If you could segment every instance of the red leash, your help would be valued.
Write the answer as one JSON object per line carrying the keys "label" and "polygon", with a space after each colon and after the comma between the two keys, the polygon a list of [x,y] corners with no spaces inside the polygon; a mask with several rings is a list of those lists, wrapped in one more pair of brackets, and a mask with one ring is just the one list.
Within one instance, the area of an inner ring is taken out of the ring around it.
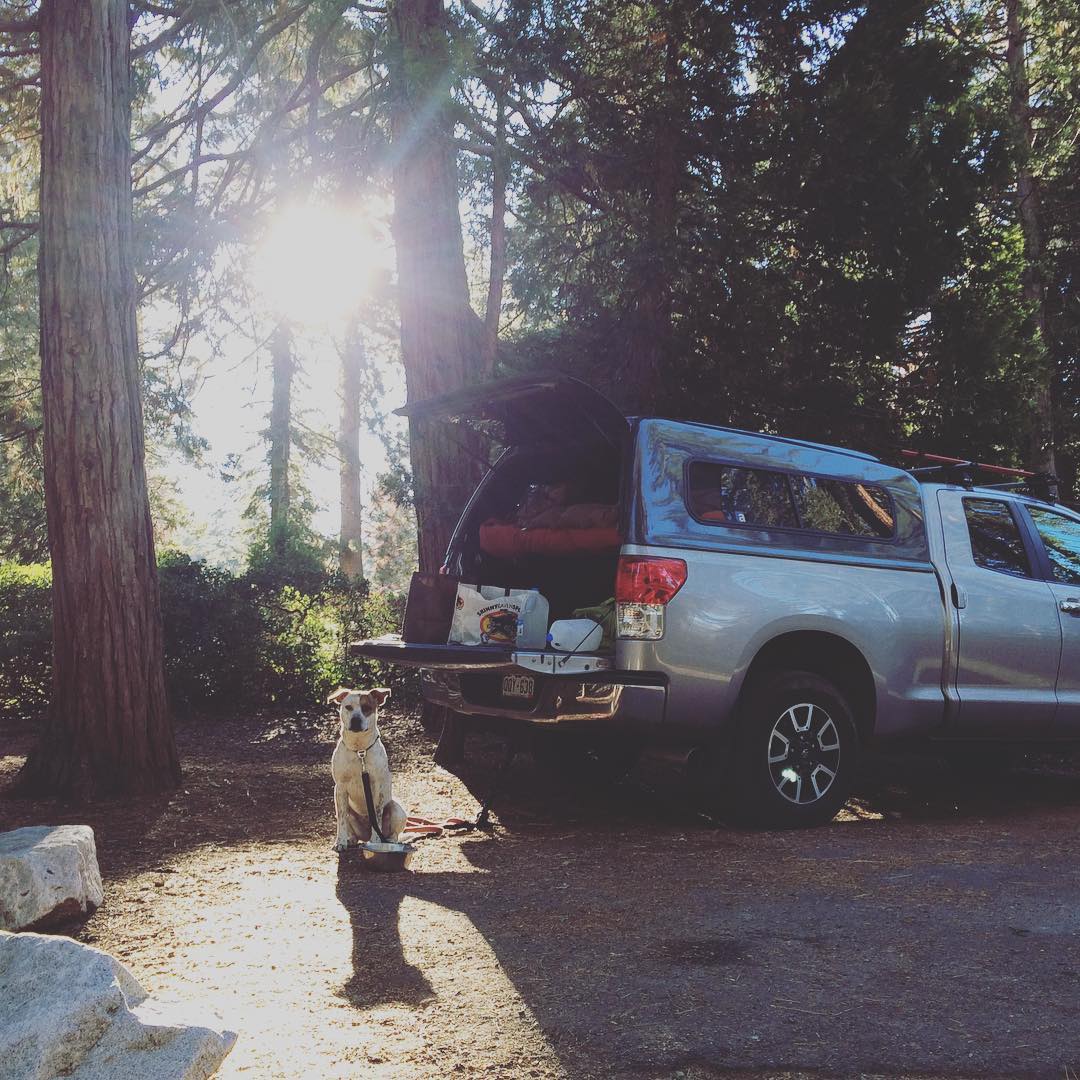
{"label": "red leash", "polygon": [[417,816],[409,816],[402,832],[402,840],[408,833],[410,839],[421,839],[425,837],[438,837],[448,830],[472,829],[475,823],[466,819],[455,817],[451,817],[438,822]]}
{"label": "red leash", "polygon": [[478,830],[487,832],[493,829],[490,819],[490,805],[501,787],[500,781],[505,779],[518,749],[518,740],[513,738],[506,743],[506,756],[495,783],[481,804],[479,812],[475,820],[469,820],[457,817],[450,817],[440,822],[413,815],[408,816],[402,835],[409,834],[413,838],[419,839],[429,836],[439,837],[446,831],[467,831]]}

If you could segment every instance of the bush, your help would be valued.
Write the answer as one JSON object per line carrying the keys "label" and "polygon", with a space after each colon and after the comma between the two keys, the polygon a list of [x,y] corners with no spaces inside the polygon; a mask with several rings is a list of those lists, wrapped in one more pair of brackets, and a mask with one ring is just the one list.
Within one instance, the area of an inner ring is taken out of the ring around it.
{"label": "bush", "polygon": [[[367,583],[355,584],[337,574],[297,567],[276,570],[266,565],[237,576],[173,552],[161,556],[159,571],[164,630],[165,673],[171,708],[178,714],[218,714],[276,706],[319,706],[337,685],[389,684],[406,700],[416,695],[416,679],[395,669],[348,656],[349,641],[394,631],[399,628],[403,598],[369,589]],[[50,575],[47,567],[0,564],[0,715],[24,718],[41,713],[49,691],[51,646]]]}
{"label": "bush", "polygon": [[47,702],[51,684],[51,573],[47,564],[24,565],[0,562],[0,715],[26,719],[41,714]]}

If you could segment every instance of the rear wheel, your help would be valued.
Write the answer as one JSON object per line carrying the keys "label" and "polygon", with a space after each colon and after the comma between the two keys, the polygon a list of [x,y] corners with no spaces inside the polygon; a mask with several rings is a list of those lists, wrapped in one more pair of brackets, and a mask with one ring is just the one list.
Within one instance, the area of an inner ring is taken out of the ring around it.
{"label": "rear wheel", "polygon": [[755,824],[782,828],[805,827],[829,821],[842,807],[850,791],[857,766],[858,738],[852,711],[841,691],[827,680],[810,672],[780,671],[759,678],[746,694],[739,723],[736,751],[739,812]]}

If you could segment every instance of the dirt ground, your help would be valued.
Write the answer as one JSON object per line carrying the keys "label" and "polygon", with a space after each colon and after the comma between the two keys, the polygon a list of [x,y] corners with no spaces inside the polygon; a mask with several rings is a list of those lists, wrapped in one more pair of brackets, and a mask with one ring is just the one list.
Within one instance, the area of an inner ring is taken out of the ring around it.
{"label": "dirt ground", "polygon": [[[0,827],[78,821],[94,825],[106,890],[105,906],[73,935],[120,957],[151,992],[212,1007],[241,1034],[221,1077],[645,1077],[1080,1077],[1080,770],[1049,758],[963,780],[933,758],[872,760],[844,819],[809,833],[756,833],[704,820],[687,802],[676,778],[647,793],[636,782],[613,783],[588,770],[562,776],[522,755],[511,766],[509,792],[496,805],[496,832],[422,840],[410,875],[372,875],[334,853],[329,758],[336,730],[329,715],[186,724],[179,732],[187,779],[175,797],[84,812],[8,798],[0,802]],[[415,717],[392,713],[382,718],[400,800],[424,816],[472,815],[496,768],[497,746],[480,744],[459,777],[437,767]],[[14,774],[28,745],[28,733],[0,734],[0,786]]]}

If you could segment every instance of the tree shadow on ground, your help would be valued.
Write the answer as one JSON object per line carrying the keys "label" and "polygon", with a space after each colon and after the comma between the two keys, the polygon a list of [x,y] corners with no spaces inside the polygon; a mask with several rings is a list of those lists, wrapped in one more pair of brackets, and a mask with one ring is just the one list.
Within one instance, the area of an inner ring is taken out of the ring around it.
{"label": "tree shadow on ground", "polygon": [[[494,793],[493,810],[507,829],[540,822],[570,823],[598,817],[613,825],[647,823],[677,828],[740,828],[723,760],[715,759],[714,768],[691,775],[671,765],[648,763],[628,767],[626,756],[606,757],[603,748],[591,752],[568,738],[564,755],[547,748],[542,755],[534,755],[527,740],[521,740],[508,768],[505,751],[514,741],[486,733],[470,737],[466,759],[449,767],[480,803]],[[872,824],[884,820],[954,821],[966,818],[1013,817],[1040,813],[1050,808],[1080,807],[1080,763],[1071,749],[994,751],[976,747],[945,755],[928,745],[911,748],[877,748],[864,755],[852,794],[839,822]],[[554,732],[548,742],[559,746]]]}
{"label": "tree shadow on ground", "polygon": [[882,751],[867,755],[854,788],[852,805],[889,820],[952,821],[967,819],[1019,819],[1051,809],[1080,807],[1080,770],[1070,749],[993,754],[974,747],[949,754],[949,758],[924,747],[914,752]]}
{"label": "tree shadow on ground", "polygon": [[[16,776],[31,739],[27,736],[0,742],[0,828],[11,829],[26,825],[88,824],[94,829],[102,872],[113,878],[164,867],[193,849],[306,838],[318,829],[325,830],[324,815],[332,805],[328,768],[333,745],[324,716],[267,716],[227,722],[207,721],[182,725],[177,734],[185,776],[178,790],[162,795],[108,799],[79,807],[57,799],[24,798],[14,788]],[[322,813],[302,812],[321,807]],[[325,763],[326,771],[314,767]]]}
{"label": "tree shadow on ground", "polygon": [[467,917],[570,1075],[667,1076],[678,1070],[805,1070],[819,1075],[1043,1075],[1080,1056],[1080,1036],[1071,1025],[1077,919],[1059,907],[1070,892],[1071,843],[1067,835],[1032,852],[1022,842],[1005,846],[980,821],[929,833],[915,826],[835,827],[796,833],[754,833],[717,829],[689,833],[665,825],[613,830],[610,820],[575,824],[566,819],[460,843],[468,868],[456,873],[370,875],[354,864],[340,865],[336,892],[352,923],[353,973],[342,993],[357,1009],[392,1003],[416,1006],[441,995],[426,973],[431,956],[404,947],[415,900]]}

